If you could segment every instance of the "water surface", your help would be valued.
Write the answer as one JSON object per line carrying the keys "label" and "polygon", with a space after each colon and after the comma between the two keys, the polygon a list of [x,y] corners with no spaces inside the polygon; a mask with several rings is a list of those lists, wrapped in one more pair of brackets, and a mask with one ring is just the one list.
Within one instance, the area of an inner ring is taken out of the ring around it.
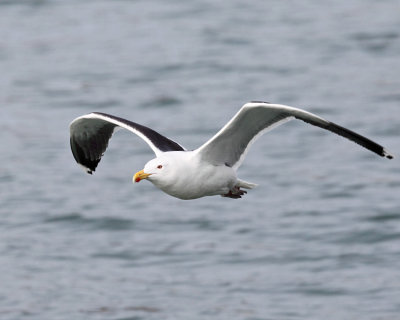
{"label": "water surface", "polygon": [[[0,319],[247,319],[397,319],[400,312],[400,210],[399,133],[400,9],[397,1],[266,2],[158,1],[0,1],[0,126],[1,130],[0,179]],[[186,202],[167,196],[147,182],[133,185],[130,178],[153,156],[145,142],[127,132],[118,132],[94,175],[89,177],[76,164],[70,152],[68,125],[76,116],[93,111],[107,112],[150,126],[190,149],[199,146],[224,125],[246,101],[263,100],[303,107],[384,144],[397,158],[391,161],[378,157],[341,138],[299,122],[291,122],[269,133],[255,143],[239,172],[240,177],[260,185],[240,200],[212,197]]]}

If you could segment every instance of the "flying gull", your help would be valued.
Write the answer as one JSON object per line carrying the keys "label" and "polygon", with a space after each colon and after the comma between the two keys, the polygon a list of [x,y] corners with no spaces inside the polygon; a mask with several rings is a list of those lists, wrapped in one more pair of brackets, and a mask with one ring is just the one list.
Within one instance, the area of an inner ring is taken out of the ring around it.
{"label": "flying gull", "polygon": [[70,125],[70,142],[73,155],[76,161],[85,168],[86,172],[91,174],[96,168],[108,145],[109,140],[117,129],[124,128],[134,133],[146,141],[155,154],[155,158],[146,163],[143,170],[136,173],[133,178],[134,183],[146,179],[168,194],[181,199],[193,199],[206,196],[219,195],[235,199],[239,198],[247,192],[240,188],[251,189],[257,185],[237,178],[236,173],[252,143],[266,131],[274,128],[292,119],[297,119],[330,131],[344,137],[381,156],[390,159],[394,158],[385,148],[371,140],[352,131],[304,110],[284,105],[256,101],[246,103],[230,121],[213,137],[197,149],[189,151],[177,143],[147,127],[112,115],[96,112],[81,116],[72,121]]}

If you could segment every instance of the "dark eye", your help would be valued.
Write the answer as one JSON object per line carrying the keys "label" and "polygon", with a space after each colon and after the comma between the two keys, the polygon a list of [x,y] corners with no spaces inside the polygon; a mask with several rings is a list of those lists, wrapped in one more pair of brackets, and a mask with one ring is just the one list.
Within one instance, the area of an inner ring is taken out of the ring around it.
{"label": "dark eye", "polygon": [[162,169],[162,165],[158,165],[157,167],[158,169]]}

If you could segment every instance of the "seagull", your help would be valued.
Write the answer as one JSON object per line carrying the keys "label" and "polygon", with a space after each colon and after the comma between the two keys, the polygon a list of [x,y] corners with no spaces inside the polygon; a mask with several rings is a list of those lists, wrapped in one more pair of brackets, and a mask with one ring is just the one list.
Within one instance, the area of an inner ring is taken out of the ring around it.
{"label": "seagull", "polygon": [[361,135],[304,110],[284,105],[258,101],[253,101],[245,104],[227,124],[209,140],[195,150],[187,150],[178,143],[143,125],[105,113],[95,112],[80,116],[72,121],[70,125],[70,144],[73,155],[77,163],[84,167],[85,171],[91,175],[95,170],[103,155],[114,132],[121,128],[126,129],[137,135],[145,141],[153,151],[156,157],[146,163],[143,169],[134,174],[133,181],[138,182],[145,179],[151,182],[157,187],[166,193],[177,198],[186,200],[216,195],[236,199],[240,198],[247,193],[244,189],[252,189],[258,185],[237,178],[236,173],[243,161],[252,143],[265,132],[293,119],[297,119],[332,132],[346,138],[379,155],[390,159],[394,158],[384,147]]}

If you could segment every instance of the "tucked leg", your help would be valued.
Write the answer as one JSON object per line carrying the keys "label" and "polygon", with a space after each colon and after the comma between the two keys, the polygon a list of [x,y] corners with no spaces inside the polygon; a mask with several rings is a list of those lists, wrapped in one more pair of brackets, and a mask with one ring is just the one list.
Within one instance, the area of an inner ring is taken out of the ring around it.
{"label": "tucked leg", "polygon": [[235,199],[241,198],[242,195],[247,194],[247,191],[241,190],[240,187],[235,186],[233,189],[232,189],[226,194],[220,195],[223,197],[227,197]]}

